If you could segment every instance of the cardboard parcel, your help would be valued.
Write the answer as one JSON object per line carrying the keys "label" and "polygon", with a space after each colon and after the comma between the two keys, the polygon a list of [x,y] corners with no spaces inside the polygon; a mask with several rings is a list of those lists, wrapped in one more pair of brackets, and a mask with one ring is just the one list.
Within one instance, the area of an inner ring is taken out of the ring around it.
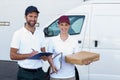
{"label": "cardboard parcel", "polygon": [[65,56],[65,61],[72,64],[85,65],[86,63],[86,61],[92,61],[90,62],[98,61],[100,56],[98,53],[91,52],[85,51],[80,51],[82,52],[78,52],[70,55]]}

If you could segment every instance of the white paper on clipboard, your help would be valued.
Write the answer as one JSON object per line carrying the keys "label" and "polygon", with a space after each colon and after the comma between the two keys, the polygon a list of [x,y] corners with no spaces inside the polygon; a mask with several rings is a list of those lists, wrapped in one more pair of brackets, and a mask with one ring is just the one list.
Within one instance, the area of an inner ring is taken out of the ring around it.
{"label": "white paper on clipboard", "polygon": [[[58,70],[60,70],[62,66],[62,55],[64,54],[61,53],[56,54],[53,58],[53,62],[57,69]],[[49,72],[52,73],[52,70]]]}

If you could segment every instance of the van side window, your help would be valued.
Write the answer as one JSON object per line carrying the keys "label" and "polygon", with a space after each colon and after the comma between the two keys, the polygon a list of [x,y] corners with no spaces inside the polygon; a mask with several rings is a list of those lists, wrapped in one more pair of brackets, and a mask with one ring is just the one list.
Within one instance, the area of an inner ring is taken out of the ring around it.
{"label": "van side window", "polygon": [[[69,30],[69,34],[72,35],[80,34],[82,27],[84,22],[85,16],[81,15],[79,16],[69,16],[71,26]],[[58,36],[56,35],[58,35],[60,31],[58,27],[58,19],[56,20],[47,27],[44,29],[44,33],[46,37]]]}

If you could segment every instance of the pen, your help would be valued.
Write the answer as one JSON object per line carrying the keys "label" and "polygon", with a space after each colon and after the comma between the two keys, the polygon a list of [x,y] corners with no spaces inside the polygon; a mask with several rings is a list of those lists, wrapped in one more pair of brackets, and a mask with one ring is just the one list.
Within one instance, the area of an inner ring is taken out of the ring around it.
{"label": "pen", "polygon": [[34,51],[36,51],[32,48],[30,48]]}

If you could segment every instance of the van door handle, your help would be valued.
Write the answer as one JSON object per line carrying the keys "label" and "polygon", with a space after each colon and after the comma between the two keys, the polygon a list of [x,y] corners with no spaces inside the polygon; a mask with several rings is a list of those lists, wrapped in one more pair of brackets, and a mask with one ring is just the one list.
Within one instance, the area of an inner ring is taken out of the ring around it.
{"label": "van door handle", "polygon": [[93,46],[98,47],[98,41],[97,40],[93,41],[95,42],[95,45]]}
{"label": "van door handle", "polygon": [[83,42],[80,40],[78,40],[78,44],[81,44]]}

